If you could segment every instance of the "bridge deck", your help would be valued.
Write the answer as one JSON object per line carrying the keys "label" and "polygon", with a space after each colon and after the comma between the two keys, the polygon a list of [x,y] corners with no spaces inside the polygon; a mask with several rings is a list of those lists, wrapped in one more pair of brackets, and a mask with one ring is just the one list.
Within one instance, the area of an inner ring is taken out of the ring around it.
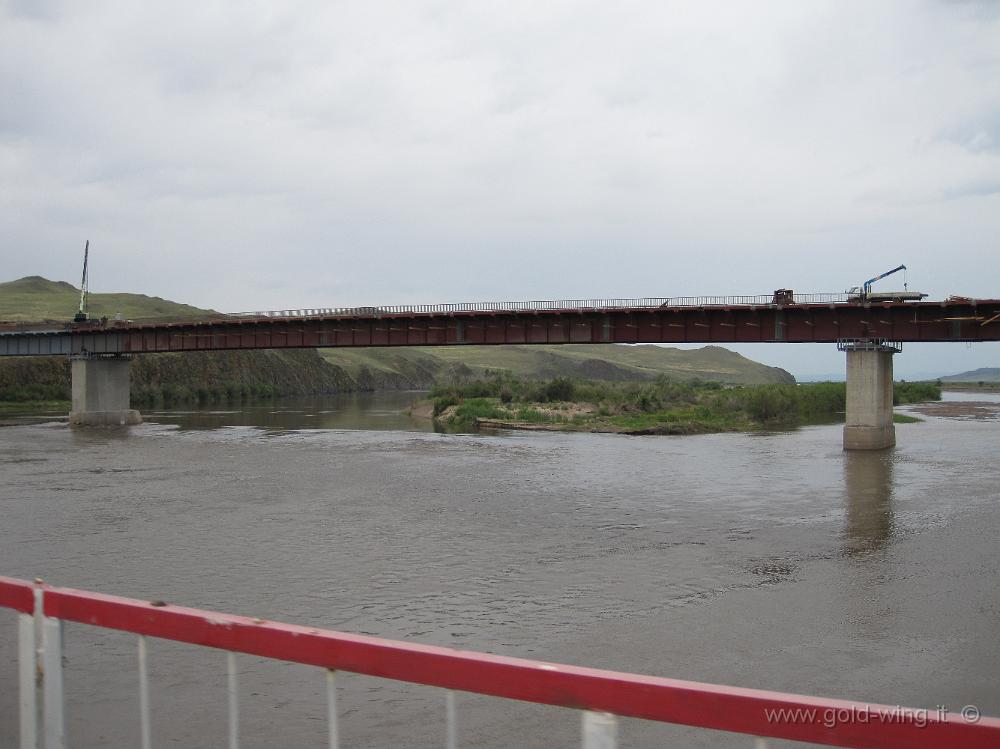
{"label": "bridge deck", "polygon": [[589,343],[664,343],[835,342],[846,339],[881,339],[895,341],[1000,341],[1000,300],[955,298],[940,302],[885,302],[862,304],[836,300],[773,305],[770,297],[696,297],[697,305],[686,299],[593,300],[581,302],[521,302],[343,308],[244,313],[194,321],[94,321],[78,324],[16,324],[0,328],[0,355],[113,354],[282,348]]}

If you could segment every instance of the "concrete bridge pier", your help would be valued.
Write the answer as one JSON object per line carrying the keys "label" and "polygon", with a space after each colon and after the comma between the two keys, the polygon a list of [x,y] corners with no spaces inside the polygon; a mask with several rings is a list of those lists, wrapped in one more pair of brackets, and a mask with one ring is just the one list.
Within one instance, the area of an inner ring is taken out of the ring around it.
{"label": "concrete bridge pier", "polygon": [[843,433],[843,446],[845,450],[879,450],[895,446],[895,430],[893,420],[893,355],[901,350],[897,343],[879,339],[851,339],[838,341],[838,348],[846,352],[847,362],[846,393],[846,418]]}
{"label": "concrete bridge pier", "polygon": [[130,409],[130,375],[131,355],[78,354],[71,357],[72,403],[69,421],[71,425],[98,426],[114,426],[140,424],[142,420],[139,410]]}

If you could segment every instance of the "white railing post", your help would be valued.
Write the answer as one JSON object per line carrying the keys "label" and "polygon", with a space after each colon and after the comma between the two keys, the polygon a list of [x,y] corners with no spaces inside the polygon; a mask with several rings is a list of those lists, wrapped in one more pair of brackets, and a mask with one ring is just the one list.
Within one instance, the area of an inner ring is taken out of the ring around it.
{"label": "white railing post", "polygon": [[617,749],[617,718],[613,714],[601,712],[584,711],[582,715],[582,749]]}
{"label": "white railing post", "polygon": [[446,749],[457,749],[457,719],[455,697],[455,692],[450,689],[446,691]]}
{"label": "white railing post", "polygon": [[328,731],[329,749],[338,749],[339,745],[339,726],[336,696],[336,688],[335,671],[331,669],[327,669],[326,674],[326,687],[328,722]]}
{"label": "white railing post", "polygon": [[18,617],[19,687],[20,734],[20,749],[38,749],[37,718],[37,674],[34,615],[21,613]]}
{"label": "white railing post", "polygon": [[228,652],[227,657],[228,683],[229,721],[229,749],[239,749],[238,681],[237,677],[235,652]]}
{"label": "white railing post", "polygon": [[147,643],[145,635],[138,635],[138,661],[139,681],[141,749],[151,749],[151,731],[150,708],[149,686],[147,656]]}
{"label": "white railing post", "polygon": [[43,628],[44,620],[44,581],[40,578],[34,578],[34,612],[33,616],[35,652],[34,656],[35,670],[35,742],[38,747],[43,746],[44,730],[44,718],[43,709],[44,699],[42,691],[44,683],[44,632]]}
{"label": "white railing post", "polygon": [[61,620],[44,616],[43,623],[43,645],[44,723],[45,749],[65,749],[66,743],[62,657],[63,643],[63,629]]}

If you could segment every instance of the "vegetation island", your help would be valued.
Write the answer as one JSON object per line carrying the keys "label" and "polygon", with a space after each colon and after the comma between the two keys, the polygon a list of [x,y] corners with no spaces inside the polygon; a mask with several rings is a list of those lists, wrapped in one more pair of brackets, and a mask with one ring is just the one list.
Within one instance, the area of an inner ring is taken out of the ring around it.
{"label": "vegetation island", "polygon": [[[414,404],[410,412],[435,419],[445,429],[461,431],[482,428],[607,432],[637,435],[654,434],[690,434],[787,428],[810,423],[835,423],[843,418],[846,400],[845,383],[732,385],[705,381],[677,382],[663,376],[650,383],[618,383],[555,378],[544,382],[523,381],[499,371],[488,378],[434,387],[428,399]],[[927,382],[911,383],[901,382],[894,385],[894,405],[940,400],[940,385]],[[922,419],[904,414],[895,414],[896,423],[916,422]]]}

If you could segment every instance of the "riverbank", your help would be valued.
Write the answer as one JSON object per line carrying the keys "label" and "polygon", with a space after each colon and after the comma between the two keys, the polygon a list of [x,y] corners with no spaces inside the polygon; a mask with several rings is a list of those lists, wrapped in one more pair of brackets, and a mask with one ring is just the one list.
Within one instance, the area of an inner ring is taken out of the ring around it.
{"label": "riverbank", "polygon": [[71,401],[67,400],[60,399],[56,400],[36,400],[14,401],[0,401],[0,414],[15,412],[46,411],[59,410],[69,410],[71,406]]}
{"label": "riverbank", "polygon": [[[577,381],[560,378],[542,382],[526,382],[503,376],[435,388],[428,399],[415,403],[408,412],[413,416],[430,418],[444,430],[506,429],[630,434],[635,435],[680,435],[784,429],[811,423],[828,423],[842,420],[846,405],[845,383],[813,383],[798,385],[727,386],[712,382],[678,383],[663,379],[648,384]],[[940,400],[941,390],[935,383],[898,383],[894,387],[894,403],[898,405]],[[898,423],[909,422],[914,418],[897,414]]]}
{"label": "riverbank", "polygon": [[958,392],[976,392],[995,393],[1000,392],[1000,382],[991,382],[986,381],[982,382],[942,382],[941,389],[945,391]]}

